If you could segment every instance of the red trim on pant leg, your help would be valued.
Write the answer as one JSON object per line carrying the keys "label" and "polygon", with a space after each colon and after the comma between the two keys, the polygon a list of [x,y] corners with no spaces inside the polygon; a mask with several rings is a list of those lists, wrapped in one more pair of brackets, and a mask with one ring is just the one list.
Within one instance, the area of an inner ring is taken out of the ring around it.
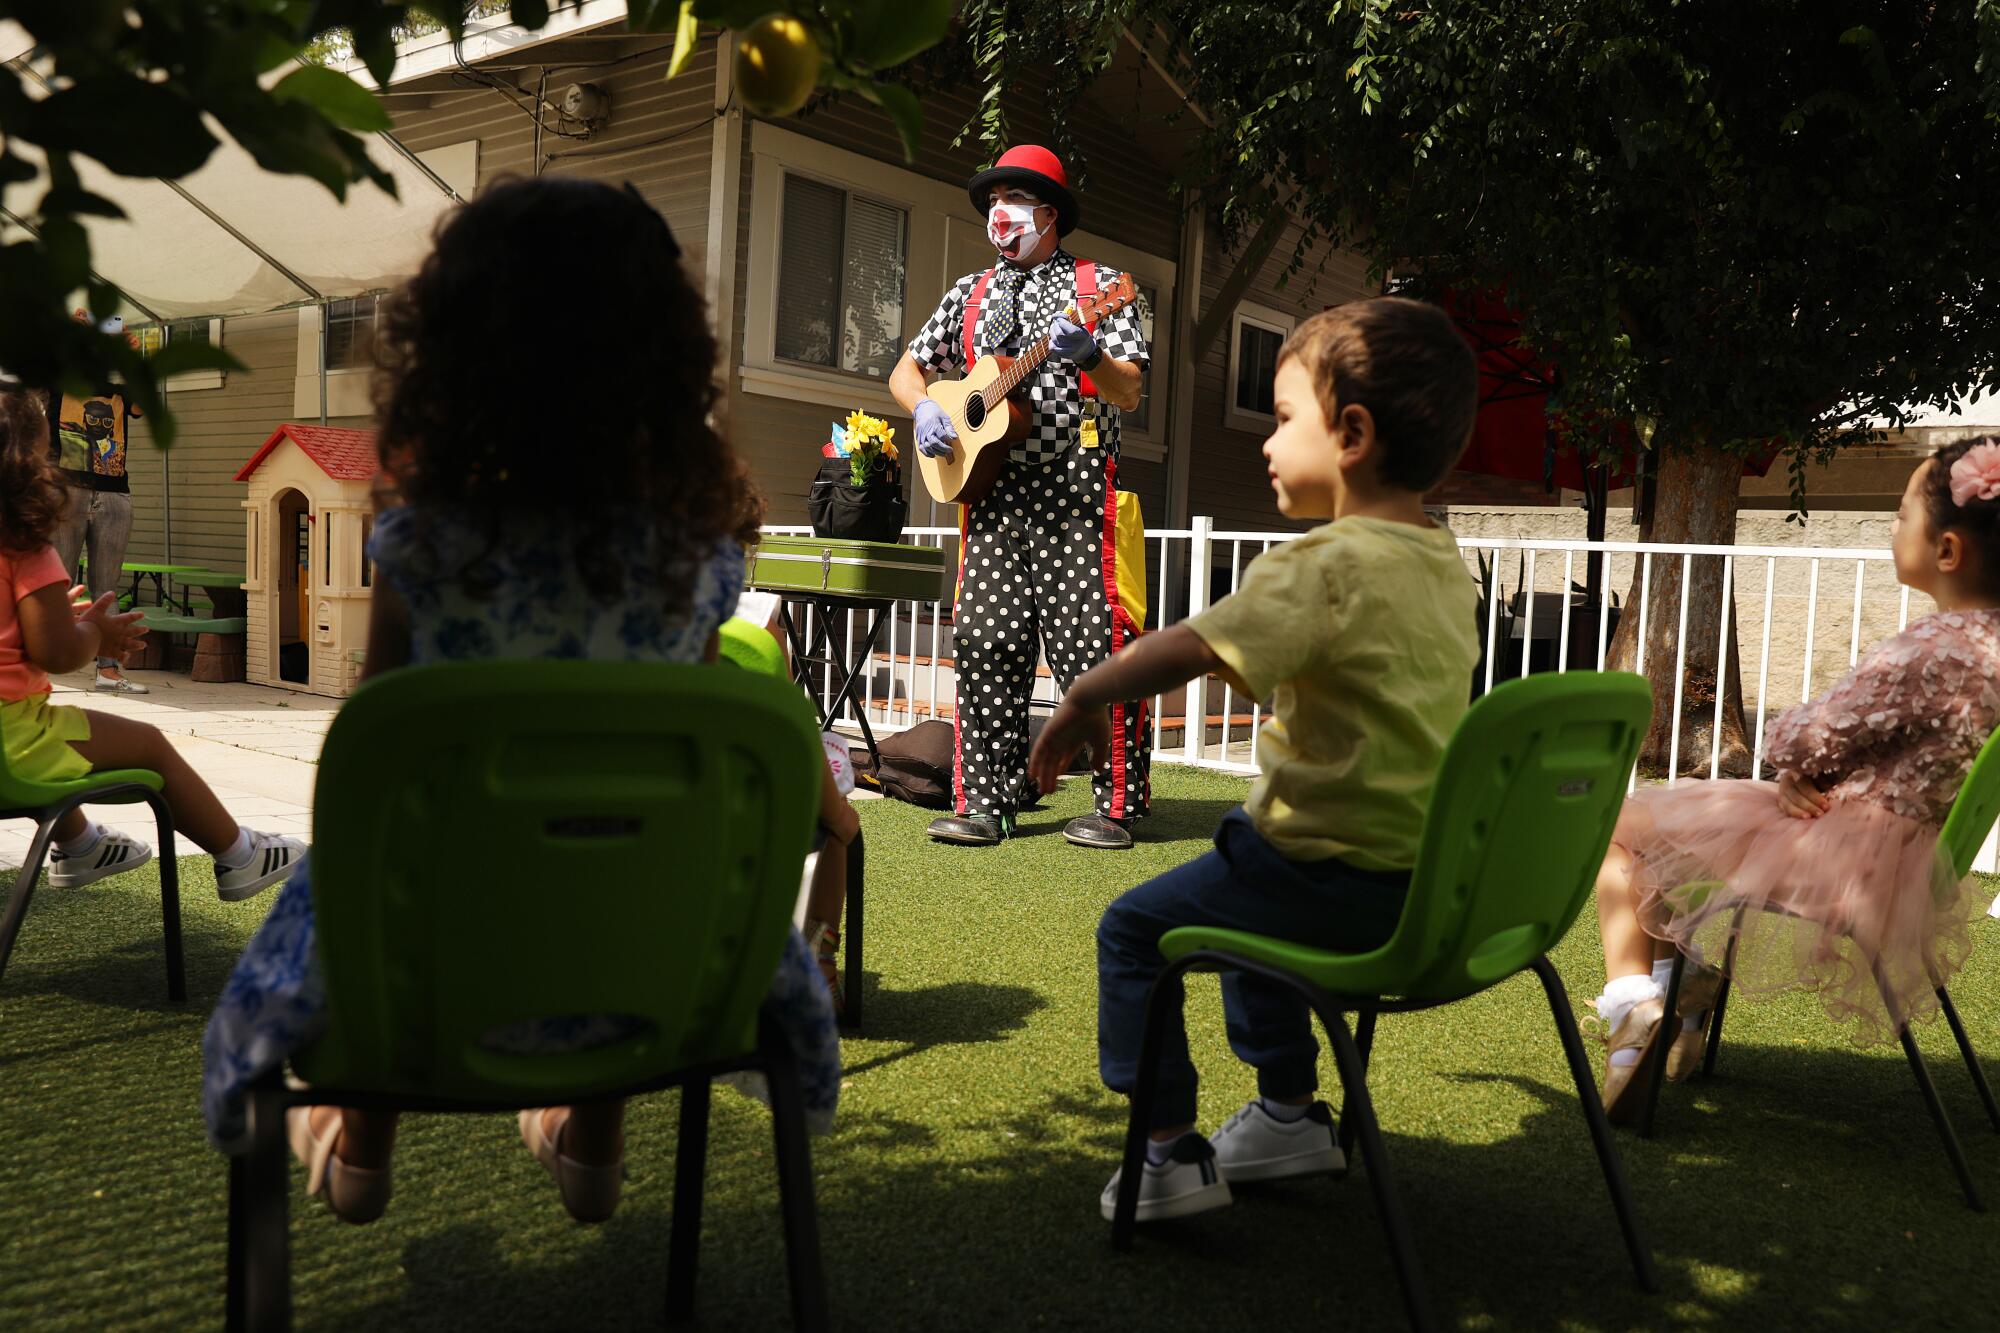
{"label": "red trim on pant leg", "polygon": [[[1102,546],[1100,559],[1108,617],[1111,631],[1111,654],[1117,653],[1124,644],[1124,632],[1120,621],[1121,609],[1118,596],[1116,562],[1116,456],[1108,455],[1105,460]],[[1110,817],[1116,819],[1127,817],[1126,784],[1126,746],[1124,736],[1125,703],[1121,702],[1112,707],[1111,769],[1113,788]]]}
{"label": "red trim on pant leg", "polygon": [[[954,669],[954,750],[953,761],[954,813],[963,816],[967,811],[964,777],[962,735],[964,663],[959,660],[955,650]],[[964,574],[969,542],[969,506],[959,505],[959,519],[960,547],[957,577],[954,588],[953,607],[955,636],[959,600],[962,595]]]}

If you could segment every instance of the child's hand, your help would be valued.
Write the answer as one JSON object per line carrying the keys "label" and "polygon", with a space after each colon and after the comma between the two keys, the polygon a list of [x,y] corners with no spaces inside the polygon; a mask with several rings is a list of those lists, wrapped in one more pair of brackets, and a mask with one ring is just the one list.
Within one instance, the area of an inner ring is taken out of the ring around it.
{"label": "child's hand", "polygon": [[1099,760],[1108,755],[1111,732],[1109,713],[1103,708],[1080,708],[1068,697],[1058,705],[1035,743],[1028,761],[1028,774],[1044,794],[1056,792],[1061,773],[1066,771],[1075,755],[1087,745]]}
{"label": "child's hand", "polygon": [[1817,818],[1830,807],[1830,799],[1811,781],[1793,770],[1781,770],[1778,776],[1778,802],[1781,810],[1789,817],[1807,819]]}
{"label": "child's hand", "polygon": [[78,617],[79,623],[95,623],[100,631],[98,656],[122,659],[136,649],[147,632],[142,623],[144,613],[137,610],[121,613],[116,610],[116,594],[108,592],[91,603]]}
{"label": "child's hand", "polygon": [[80,619],[93,603],[88,590],[84,584],[72,585],[67,593],[73,614]]}

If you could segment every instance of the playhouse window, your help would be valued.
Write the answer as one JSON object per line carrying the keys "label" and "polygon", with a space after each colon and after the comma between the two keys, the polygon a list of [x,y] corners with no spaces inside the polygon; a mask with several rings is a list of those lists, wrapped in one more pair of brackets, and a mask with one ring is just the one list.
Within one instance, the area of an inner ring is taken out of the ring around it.
{"label": "playhouse window", "polygon": [[781,358],[885,379],[902,351],[908,216],[903,209],[855,195],[830,185],[789,174],[785,176],[776,300],[775,354]]}
{"label": "playhouse window", "polygon": [[326,324],[326,365],[329,370],[367,368],[373,365],[372,349],[379,296],[328,301],[324,309]]}

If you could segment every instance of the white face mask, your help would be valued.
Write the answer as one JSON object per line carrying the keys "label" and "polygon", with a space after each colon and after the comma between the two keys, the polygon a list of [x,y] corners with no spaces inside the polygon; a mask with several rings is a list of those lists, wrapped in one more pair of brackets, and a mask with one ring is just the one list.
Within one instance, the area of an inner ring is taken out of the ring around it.
{"label": "white face mask", "polygon": [[989,210],[988,236],[1003,259],[1016,259],[1033,250],[1041,241],[1045,231],[1034,226],[1038,206],[1003,203],[994,203]]}

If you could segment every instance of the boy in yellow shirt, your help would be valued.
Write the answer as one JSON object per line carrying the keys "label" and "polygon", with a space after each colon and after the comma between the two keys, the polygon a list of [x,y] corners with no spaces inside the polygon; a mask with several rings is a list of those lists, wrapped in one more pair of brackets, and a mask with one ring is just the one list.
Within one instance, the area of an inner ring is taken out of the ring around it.
{"label": "boy in yellow shirt", "polygon": [[[1165,965],[1157,943],[1169,929],[1198,924],[1248,930],[1335,950],[1365,952],[1387,940],[1399,920],[1436,771],[1449,736],[1466,708],[1477,651],[1476,595],[1449,530],[1427,518],[1421,500],[1455,464],[1469,439],[1477,406],[1476,360],[1453,324],[1437,307],[1393,297],[1337,306],[1303,323],[1281,348],[1275,382],[1276,429],[1262,448],[1281,513],[1332,520],[1254,560],[1238,589],[1205,612],[1142,639],[1076,680],[1032,751],[1029,774],[1047,791],[1084,743],[1105,754],[1111,702],[1151,696],[1213,671],[1251,698],[1272,699],[1272,716],[1256,740],[1261,772],[1244,806],[1224,817],[1212,852],[1123,894],[1105,911],[1098,932],[1100,1069],[1107,1087],[1129,1094],[1134,1085],[1149,990]],[[1318,1047],[1304,1000],[1257,977],[1231,972],[1222,980],[1228,1035],[1236,1055],[1257,1069],[1259,1093],[1209,1141],[1195,1130],[1196,1080],[1178,1011],[1166,1033],[1138,1213],[1141,1221],[1188,1215],[1230,1203],[1229,1183],[1325,1173],[1344,1167],[1330,1108],[1314,1099]],[[1100,1203],[1110,1220],[1118,1183],[1115,1174]]]}

